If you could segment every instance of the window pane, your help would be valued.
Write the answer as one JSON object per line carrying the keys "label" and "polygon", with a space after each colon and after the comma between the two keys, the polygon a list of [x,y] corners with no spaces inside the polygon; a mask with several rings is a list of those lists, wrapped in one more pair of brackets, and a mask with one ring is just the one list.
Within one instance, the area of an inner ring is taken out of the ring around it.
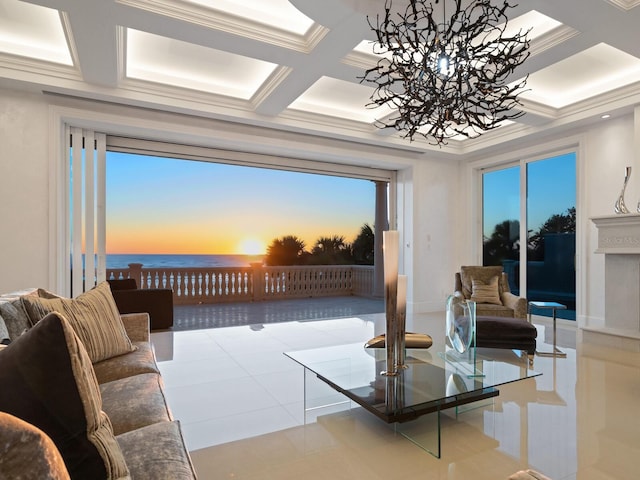
{"label": "window pane", "polygon": [[483,174],[483,265],[502,265],[508,276],[510,287],[514,294],[519,295],[519,270],[518,265],[520,244],[519,240],[520,194],[520,166],[516,166]]}
{"label": "window pane", "polygon": [[[567,306],[567,310],[558,310],[557,318],[575,319],[575,255],[576,187],[576,153],[567,154],[527,164],[527,227],[528,237],[527,260],[527,300],[532,301],[542,301],[557,302]],[[550,310],[533,311],[537,314],[551,316]]]}

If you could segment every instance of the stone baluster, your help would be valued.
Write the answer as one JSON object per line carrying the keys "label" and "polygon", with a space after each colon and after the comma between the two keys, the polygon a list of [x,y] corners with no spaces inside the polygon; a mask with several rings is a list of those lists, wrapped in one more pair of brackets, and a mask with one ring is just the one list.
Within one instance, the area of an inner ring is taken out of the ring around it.
{"label": "stone baluster", "polygon": [[252,269],[253,298],[254,301],[258,300],[262,300],[264,297],[265,286],[264,281],[265,276],[262,262],[251,262],[250,265]]}

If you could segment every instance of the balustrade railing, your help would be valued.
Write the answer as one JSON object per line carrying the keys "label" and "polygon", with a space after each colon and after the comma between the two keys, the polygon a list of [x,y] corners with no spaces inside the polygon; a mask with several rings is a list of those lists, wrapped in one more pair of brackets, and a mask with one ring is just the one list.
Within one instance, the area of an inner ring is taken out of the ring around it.
{"label": "balustrade railing", "polygon": [[339,265],[315,266],[264,266],[260,264],[253,264],[248,267],[149,268],[145,268],[142,264],[130,264],[128,269],[107,269],[107,279],[134,278],[141,289],[167,288],[173,290],[174,304],[190,304],[232,302],[290,298],[301,298],[327,296],[373,296],[374,288],[374,268],[369,266]]}

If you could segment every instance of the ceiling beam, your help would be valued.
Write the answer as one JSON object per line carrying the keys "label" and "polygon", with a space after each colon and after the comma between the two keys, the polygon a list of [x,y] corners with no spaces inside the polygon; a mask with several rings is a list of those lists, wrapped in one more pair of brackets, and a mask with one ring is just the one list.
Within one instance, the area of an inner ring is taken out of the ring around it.
{"label": "ceiling beam", "polygon": [[76,55],[75,60],[84,80],[88,83],[104,87],[116,88],[121,77],[122,63],[119,57],[120,47],[117,24],[113,20],[113,2],[101,0],[84,0],[80,2],[69,0],[30,0],[29,3],[49,8],[60,10],[67,19],[66,26],[69,30],[66,33]]}
{"label": "ceiling beam", "polygon": [[344,18],[330,30],[307,57],[303,65],[296,66],[287,76],[283,76],[280,83],[271,90],[270,94],[261,99],[260,103],[255,106],[256,113],[271,116],[277,115],[284,110],[317,81],[321,78],[347,55],[362,39],[364,34],[369,28],[360,15],[351,15]]}

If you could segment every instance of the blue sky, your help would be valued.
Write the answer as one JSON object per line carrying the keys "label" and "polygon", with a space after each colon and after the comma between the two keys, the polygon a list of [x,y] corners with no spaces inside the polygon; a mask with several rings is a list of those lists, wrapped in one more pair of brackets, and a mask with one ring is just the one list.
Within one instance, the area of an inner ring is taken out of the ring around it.
{"label": "blue sky", "polygon": [[[197,254],[262,253],[272,240],[285,235],[296,235],[310,248],[320,236],[342,235],[351,243],[365,222],[373,227],[375,212],[375,184],[371,181],[220,164],[108,152],[107,159],[107,252],[112,253],[174,253]],[[247,252],[249,245],[262,251]]]}
{"label": "blue sky", "polygon": [[[576,206],[576,166],[575,153],[567,154],[533,162],[527,164],[528,181],[527,185],[528,203],[528,230],[537,230],[551,215],[565,213],[568,208]],[[490,236],[494,229],[495,225],[505,220],[515,220],[520,218],[520,167],[517,166],[483,174],[484,187],[484,236]]]}

